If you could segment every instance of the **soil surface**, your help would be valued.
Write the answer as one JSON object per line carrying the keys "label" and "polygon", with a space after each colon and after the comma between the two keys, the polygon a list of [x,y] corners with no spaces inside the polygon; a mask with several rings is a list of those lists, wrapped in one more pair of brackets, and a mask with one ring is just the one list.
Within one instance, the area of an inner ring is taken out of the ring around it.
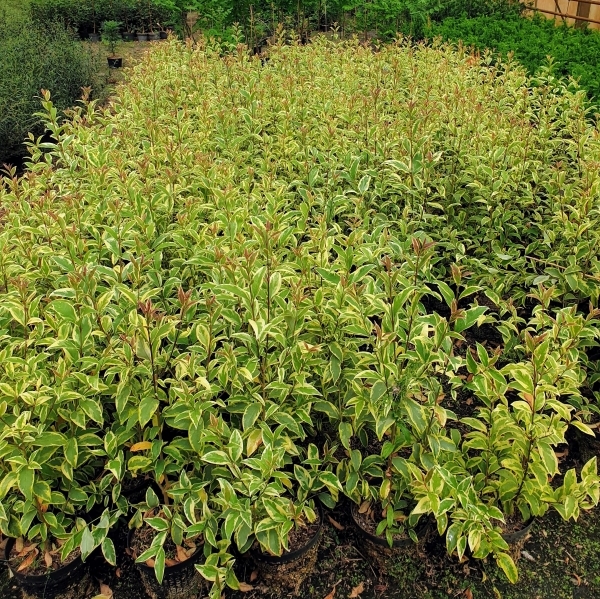
{"label": "soil surface", "polygon": [[[27,543],[18,551],[16,542],[12,547],[9,556],[9,563],[12,570],[16,571],[22,568],[20,572],[25,575],[43,575],[49,572],[54,571],[73,562],[81,556],[81,552],[78,547],[70,554],[64,562],[60,562],[60,546],[54,546],[52,551],[44,552],[35,544]],[[53,561],[46,563],[46,559]]]}
{"label": "soil surface", "polygon": [[505,521],[504,525],[500,524],[504,534],[510,534],[515,533],[525,528],[529,523],[524,523],[522,518],[519,513],[517,513],[510,516],[505,516]]}
{"label": "soil surface", "polygon": [[297,550],[309,543],[313,537],[317,534],[320,526],[320,518],[317,513],[317,520],[313,523],[307,523],[302,526],[295,526],[290,533],[288,537],[288,541],[289,553]]}

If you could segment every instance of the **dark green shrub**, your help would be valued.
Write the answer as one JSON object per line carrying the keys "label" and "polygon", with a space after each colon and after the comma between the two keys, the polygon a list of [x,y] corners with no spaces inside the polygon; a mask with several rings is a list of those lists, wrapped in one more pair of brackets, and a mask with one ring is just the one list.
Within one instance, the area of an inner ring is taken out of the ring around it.
{"label": "dark green shrub", "polygon": [[451,17],[460,17],[464,16],[469,17],[488,16],[492,15],[504,17],[521,13],[523,9],[524,4],[516,0],[442,0],[441,5],[435,12],[433,16],[434,20],[439,20]]}
{"label": "dark green shrub", "polygon": [[30,7],[31,16],[34,22],[44,25],[58,22],[62,22],[68,27],[75,29],[79,28],[81,24],[87,20],[87,8],[86,3],[79,0],[31,0]]}
{"label": "dark green shrub", "polygon": [[31,0],[30,11],[32,19],[37,23],[45,25],[60,21],[68,27],[78,31],[83,36],[92,31],[99,32],[101,23],[105,21],[118,21],[128,24],[137,18],[139,0]]}
{"label": "dark green shrub", "polygon": [[82,87],[93,85],[97,90],[100,86],[98,63],[91,53],[61,24],[55,23],[44,28],[35,27],[30,21],[11,21],[0,15],[0,70],[3,75],[0,79],[0,138],[3,142],[0,147],[0,163],[24,151],[23,141],[29,131],[33,131],[36,135],[43,133],[39,118],[33,114],[41,108],[39,97],[41,89],[50,89],[59,111],[74,105],[82,93]]}
{"label": "dark green shrub", "polygon": [[429,37],[440,36],[445,40],[457,41],[462,40],[465,44],[479,49],[490,48],[505,56],[512,52],[531,74],[547,63],[547,57],[552,56],[552,67],[554,74],[578,79],[580,85],[586,90],[591,101],[597,105],[600,98],[600,73],[597,66],[600,61],[600,36],[596,31],[555,25],[554,21],[538,16],[532,19],[524,18],[515,15],[511,17],[483,16],[472,19],[465,17],[447,19],[441,23],[432,24],[428,31]]}

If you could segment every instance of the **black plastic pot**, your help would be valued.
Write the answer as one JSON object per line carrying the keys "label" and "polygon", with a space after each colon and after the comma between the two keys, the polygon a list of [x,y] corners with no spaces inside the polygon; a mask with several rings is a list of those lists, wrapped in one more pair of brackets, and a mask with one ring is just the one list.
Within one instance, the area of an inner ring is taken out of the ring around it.
{"label": "black plastic pot", "polygon": [[160,40],[160,33],[158,32],[150,32],[152,33],[148,33],[148,41],[156,41]]}
{"label": "black plastic pot", "polygon": [[[354,523],[360,536],[374,544],[383,548],[390,549],[390,546],[386,538],[374,535],[363,528],[360,524],[357,518],[357,506],[353,503],[351,507],[351,516]],[[392,546],[394,548],[404,548],[414,546],[415,544],[411,538],[407,536],[407,538],[399,539],[393,539]],[[420,521],[415,529],[415,531],[418,537],[422,537],[426,531],[428,524],[425,522]]]}
{"label": "black plastic pot", "polygon": [[155,493],[159,498],[162,497],[162,492],[160,488],[153,479],[139,476],[134,479],[130,479],[127,485],[122,487],[121,494],[127,499],[130,504],[135,504],[144,501],[147,489],[151,487]]}
{"label": "black plastic pot", "polygon": [[124,41],[134,41],[136,38],[136,34],[133,32],[124,32],[122,37]]}
{"label": "black plastic pot", "polygon": [[68,564],[54,571],[41,575],[28,575],[21,572],[13,571],[8,561],[10,554],[15,542],[11,537],[6,544],[4,552],[4,558],[14,578],[25,591],[35,596],[48,596],[56,591],[61,590],[81,580],[86,573],[88,568],[88,563],[82,561],[80,556]]}
{"label": "black plastic pot", "polygon": [[100,40],[100,35],[97,33],[89,33],[89,34],[88,38],[90,42],[99,42]]}
{"label": "black plastic pot", "polygon": [[161,41],[162,40],[164,40],[168,38],[168,32],[166,31],[162,31],[159,33]]}
{"label": "black plastic pot", "polygon": [[528,521],[523,524],[523,528],[515,532],[503,534],[501,535],[504,540],[510,545],[515,544],[522,540],[529,532],[534,524],[536,519],[535,517],[531,517]]}
{"label": "black plastic pot", "polygon": [[[202,546],[198,546],[194,554],[185,561],[172,566],[165,567],[163,582],[159,584],[153,568],[143,563],[135,563],[139,572],[146,590],[153,599],[186,599],[197,596],[200,590],[206,583],[194,566],[204,557]],[[129,530],[127,544],[130,550],[135,530]]]}
{"label": "black plastic pot", "polygon": [[122,68],[123,64],[123,59],[120,57],[107,57],[107,60],[109,68]]}
{"label": "black plastic pot", "polygon": [[274,565],[290,563],[301,558],[313,548],[319,541],[322,533],[324,521],[323,513],[321,507],[318,507],[319,517],[319,526],[317,531],[307,544],[294,551],[285,553],[281,556],[275,556],[266,554],[259,550],[250,550],[250,554],[256,561]]}
{"label": "black plastic pot", "polygon": [[137,33],[137,41],[140,42],[144,42],[148,41],[148,34],[146,33]]}

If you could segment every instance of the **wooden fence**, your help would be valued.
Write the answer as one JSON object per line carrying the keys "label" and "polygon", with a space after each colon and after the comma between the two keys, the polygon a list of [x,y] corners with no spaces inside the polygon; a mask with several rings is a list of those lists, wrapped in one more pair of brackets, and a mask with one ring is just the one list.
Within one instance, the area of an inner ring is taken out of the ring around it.
{"label": "wooden fence", "polygon": [[589,27],[595,29],[600,29],[600,0],[531,0],[527,2],[533,11],[537,11],[547,16],[561,21],[567,24],[579,27]]}

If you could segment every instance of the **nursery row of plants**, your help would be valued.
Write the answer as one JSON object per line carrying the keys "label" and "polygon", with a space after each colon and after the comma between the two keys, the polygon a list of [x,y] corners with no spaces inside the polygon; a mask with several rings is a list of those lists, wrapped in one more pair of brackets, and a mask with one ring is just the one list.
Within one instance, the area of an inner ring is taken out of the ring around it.
{"label": "nursery row of plants", "polygon": [[381,37],[392,38],[398,30],[418,36],[423,34],[423,27],[429,19],[439,20],[446,17],[518,14],[521,10],[521,4],[515,0],[487,0],[483,2],[468,0],[352,0],[101,0],[31,0],[31,13],[35,21],[46,23],[61,20],[80,32],[83,37],[99,31],[101,23],[105,21],[120,21],[127,32],[151,32],[173,27],[181,33],[190,32],[187,16],[190,12],[198,16],[197,27],[223,37],[231,35],[231,28],[235,22],[242,27],[250,46],[272,35],[280,22],[304,35],[313,30],[327,30],[336,23],[344,33],[376,31]]}
{"label": "nursery row of plants", "polygon": [[59,21],[76,31],[84,38],[99,34],[103,22],[110,21],[116,21],[122,24],[124,32],[139,33],[157,32],[181,24],[185,2],[178,6],[174,0],[31,0],[30,7],[30,13],[34,22],[44,25]]}
{"label": "nursery row of plants", "polygon": [[[356,41],[283,44],[283,32],[265,62],[238,45],[228,53],[202,39],[195,47],[172,40],[155,48],[104,109],[88,101],[64,123],[46,91],[43,117],[54,142],[29,141],[30,161],[22,178],[10,172],[0,186],[0,522],[10,568],[21,575],[45,574],[100,549],[115,564],[114,532],[125,519],[132,530],[129,547],[138,563],[155,571],[144,579],[150,594],[164,588],[173,569],[194,564],[217,599],[225,587],[240,588],[233,569],[237,555],[252,551],[266,580],[297,586],[303,578],[271,560],[312,544],[324,512],[345,497],[353,501],[355,522],[372,542],[390,546],[442,534],[451,555],[495,559],[512,582],[518,577],[510,535],[550,509],[571,520],[600,500],[596,457],[577,470],[560,471],[556,453],[572,433],[593,438],[599,421],[598,317],[599,145],[597,129],[586,121],[585,92],[571,90],[547,71],[529,79],[521,66],[441,45],[416,45],[400,40],[375,52]],[[315,564],[309,551],[302,568]]]}

